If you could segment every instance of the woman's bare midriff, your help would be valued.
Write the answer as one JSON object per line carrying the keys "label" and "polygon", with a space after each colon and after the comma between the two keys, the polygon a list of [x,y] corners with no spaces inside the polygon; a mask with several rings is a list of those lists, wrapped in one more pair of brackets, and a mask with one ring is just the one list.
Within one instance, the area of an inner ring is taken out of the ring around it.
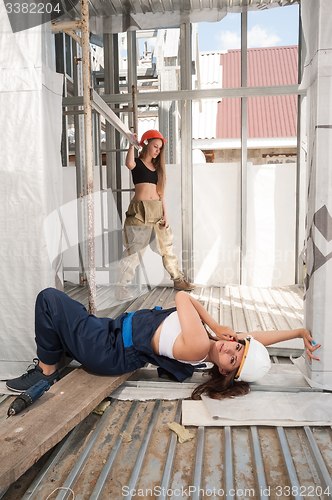
{"label": "woman's bare midriff", "polygon": [[162,327],[163,321],[158,327],[153,336],[151,340],[151,345],[152,349],[155,354],[159,355],[159,345],[160,335]]}
{"label": "woman's bare midriff", "polygon": [[145,201],[152,200],[159,200],[160,198],[158,194],[156,185],[155,184],[147,183],[139,183],[141,184],[136,184],[135,189],[135,194],[133,198],[133,200]]}

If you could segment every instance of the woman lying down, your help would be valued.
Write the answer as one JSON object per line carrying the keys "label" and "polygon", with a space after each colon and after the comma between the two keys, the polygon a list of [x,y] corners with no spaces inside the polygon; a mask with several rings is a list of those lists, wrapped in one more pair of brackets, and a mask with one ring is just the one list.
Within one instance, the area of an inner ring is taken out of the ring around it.
{"label": "woman lying down", "polygon": [[[105,318],[98,318],[88,313],[84,306],[58,290],[49,287],[38,294],[35,309],[35,337],[37,348],[37,357],[32,368],[20,377],[7,381],[8,390],[23,392],[41,380],[47,380],[51,385],[58,380],[58,372],[56,366],[64,352],[95,373],[105,375],[118,375],[130,372],[142,367],[147,363],[157,364],[159,373],[166,372],[181,381],[191,376],[198,365],[207,362],[214,364],[208,371],[209,378],[193,390],[192,396],[195,400],[203,393],[212,398],[221,398],[247,394],[249,390],[249,383],[257,380],[266,374],[270,367],[270,359],[266,346],[279,342],[296,338],[303,338],[304,346],[309,362],[313,359],[318,360],[313,353],[320,346],[315,344],[308,330],[303,328],[285,331],[259,331],[249,334],[236,334],[230,327],[219,325],[197,300],[182,290],[176,294],[175,307],[168,309],[148,309],[122,314],[115,319]],[[215,338],[208,334],[204,324],[214,332]]]}

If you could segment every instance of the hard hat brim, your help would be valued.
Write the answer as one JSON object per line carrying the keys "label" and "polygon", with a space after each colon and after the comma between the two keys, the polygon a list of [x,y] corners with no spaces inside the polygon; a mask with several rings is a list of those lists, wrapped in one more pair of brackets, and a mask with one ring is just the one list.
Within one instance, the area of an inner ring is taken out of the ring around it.
{"label": "hard hat brim", "polygon": [[244,353],[242,358],[241,363],[236,373],[235,378],[236,380],[240,375],[241,371],[244,365],[245,361],[247,357],[248,352],[250,344],[250,342],[248,339],[244,339],[245,343],[244,349]]}

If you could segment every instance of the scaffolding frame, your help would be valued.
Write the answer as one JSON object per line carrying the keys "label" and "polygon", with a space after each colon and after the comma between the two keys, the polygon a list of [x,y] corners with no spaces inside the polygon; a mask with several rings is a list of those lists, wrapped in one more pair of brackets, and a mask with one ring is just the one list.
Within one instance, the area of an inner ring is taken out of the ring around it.
{"label": "scaffolding frame", "polygon": [[[79,44],[82,48],[83,97],[84,125],[84,152],[86,183],[87,217],[88,276],[88,291],[89,303],[88,308],[90,313],[95,315],[97,313],[96,300],[96,275],[95,252],[95,237],[94,224],[95,220],[94,201],[94,169],[92,123],[92,109],[96,110],[99,115],[101,115],[132,144],[138,149],[138,145],[135,137],[119,118],[100,97],[91,86],[90,45],[89,14],[89,5],[88,0],[81,0],[81,17],[80,21],[52,23],[52,33],[63,31],[73,37]],[[77,36],[74,30],[81,30],[81,38]]]}
{"label": "scaffolding frame", "polygon": [[[298,109],[299,117],[306,94],[306,90],[300,89],[299,84],[263,87],[247,87],[247,12],[242,12],[241,17],[241,87],[237,88],[217,89],[191,89],[191,27],[189,23],[180,26],[180,48],[181,90],[141,92],[135,94],[137,106],[145,104],[156,104],[167,101],[176,101],[180,102],[182,129],[185,133],[181,141],[181,180],[182,246],[184,271],[187,278],[192,279],[193,261],[193,182],[192,159],[191,109],[192,101],[204,99],[219,99],[240,97],[242,102],[241,121],[241,234],[240,257],[240,284],[246,284],[246,251],[247,179],[247,97],[264,96],[297,95],[302,107]],[[128,51],[128,73],[127,77],[128,93],[121,94],[115,88],[101,98],[92,88],[86,99],[95,110],[103,116],[112,127],[126,137],[134,145],[133,136],[108,106],[133,105],[133,97],[129,90],[132,84],[137,85],[136,32],[129,31],[127,35]],[[299,268],[299,251],[303,237],[303,231],[299,228],[301,214],[299,208],[299,202],[303,188],[302,173],[303,154],[298,154],[297,163],[296,221],[295,234],[296,251],[295,256],[295,282],[299,283],[301,279]],[[63,98],[63,107],[84,105],[84,98],[80,96]],[[303,119],[299,118],[298,123],[298,151],[301,151],[299,144],[303,135]],[[65,23],[64,29],[69,35],[71,29],[78,29],[79,22],[75,21],[75,27],[71,27],[69,23]],[[299,82],[300,76],[302,44],[299,35]],[[112,184],[112,188],[118,197],[122,190],[120,186]],[[134,127],[133,118],[128,125]],[[90,254],[91,266],[93,266],[93,261]],[[54,29],[58,30],[62,27],[58,26]],[[85,64],[83,55],[83,69]]]}

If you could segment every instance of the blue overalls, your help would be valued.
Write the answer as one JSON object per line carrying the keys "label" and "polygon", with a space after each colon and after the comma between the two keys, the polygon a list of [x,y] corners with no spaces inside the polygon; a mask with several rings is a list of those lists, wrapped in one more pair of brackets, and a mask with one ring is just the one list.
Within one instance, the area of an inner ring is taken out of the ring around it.
{"label": "blue overalls", "polygon": [[65,352],[90,370],[103,375],[118,375],[130,372],[141,367],[146,363],[151,363],[160,367],[159,373],[166,371],[174,375],[178,381],[182,381],[191,376],[195,369],[192,365],[182,363],[176,360],[155,354],[151,346],[151,340],[160,323],[176,308],[166,309],[146,309],[131,313],[123,313],[115,319],[105,318],[98,318],[88,313],[82,304],[70,298],[64,293],[53,288],[48,288],[39,293],[37,297],[35,311],[35,338],[37,346],[37,356],[44,364],[53,365],[60,361],[61,355]]}

